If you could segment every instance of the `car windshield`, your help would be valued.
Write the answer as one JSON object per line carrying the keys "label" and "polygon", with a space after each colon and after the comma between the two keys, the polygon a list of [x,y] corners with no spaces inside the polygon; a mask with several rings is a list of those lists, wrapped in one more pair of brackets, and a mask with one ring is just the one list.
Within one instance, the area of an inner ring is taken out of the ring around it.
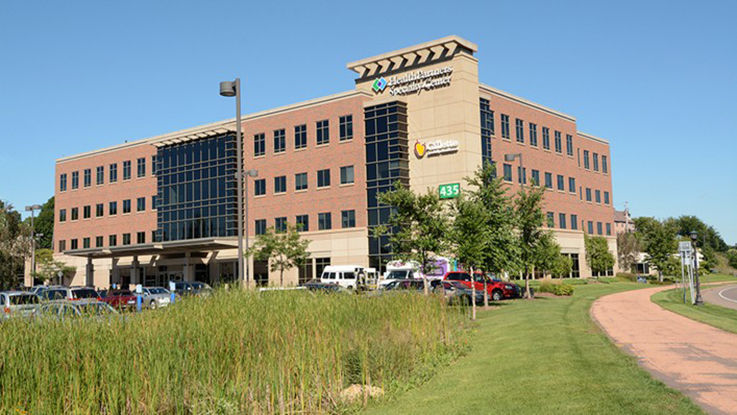
{"label": "car windshield", "polygon": [[162,288],[149,288],[148,290],[150,294],[167,294],[168,292],[166,289]]}
{"label": "car windshield", "polygon": [[97,292],[92,289],[74,289],[76,290],[72,290],[73,296],[73,297],[77,299],[90,298],[96,298],[98,297]]}
{"label": "car windshield", "polygon": [[82,304],[77,306],[82,315],[97,315],[95,316],[113,314],[116,312],[110,306],[104,303],[90,303],[86,304]]}
{"label": "car windshield", "polygon": [[18,295],[10,296],[10,305],[17,305],[38,304],[38,297],[34,295],[30,294],[22,294]]}
{"label": "car windshield", "polygon": [[408,274],[408,270],[393,270],[388,273],[386,279],[406,279]]}
{"label": "car windshield", "polygon": [[45,290],[45,291],[41,293],[41,297],[46,300],[58,300],[66,298],[66,291],[64,290]]}
{"label": "car windshield", "polygon": [[131,291],[129,290],[116,290],[110,292],[109,295],[114,296],[129,296],[133,295]]}

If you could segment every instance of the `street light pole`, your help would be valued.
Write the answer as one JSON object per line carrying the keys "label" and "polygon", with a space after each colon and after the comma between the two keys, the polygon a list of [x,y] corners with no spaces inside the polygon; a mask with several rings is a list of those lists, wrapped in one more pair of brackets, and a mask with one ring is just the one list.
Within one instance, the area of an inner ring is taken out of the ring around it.
{"label": "street light pole", "polygon": [[695,281],[695,286],[696,294],[694,302],[694,305],[703,305],[703,301],[700,290],[700,280],[698,272],[698,258],[697,243],[698,236],[696,231],[691,231],[690,236],[692,241],[693,249],[693,262],[693,269]]}
{"label": "street light pole", "polygon": [[24,211],[31,211],[31,240],[32,244],[31,267],[31,271],[30,275],[31,279],[31,287],[33,284],[33,279],[36,271],[35,250],[35,241],[34,212],[36,210],[40,210],[41,206],[37,204],[33,204],[35,205],[26,206]]}
{"label": "street light pole", "polygon": [[[248,204],[249,193],[248,190],[248,177],[258,177],[258,171],[254,169],[250,169],[245,171],[244,170],[245,190],[245,210],[245,241],[246,249],[249,249],[249,233]],[[250,276],[249,272],[250,260],[250,254],[249,258],[245,260],[245,274],[246,286],[249,287],[250,285]]]}

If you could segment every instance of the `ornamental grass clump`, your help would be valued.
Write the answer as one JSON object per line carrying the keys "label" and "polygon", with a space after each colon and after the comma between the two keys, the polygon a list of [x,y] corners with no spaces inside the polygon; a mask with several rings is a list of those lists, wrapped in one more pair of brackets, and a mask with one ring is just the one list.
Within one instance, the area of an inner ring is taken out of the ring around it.
{"label": "ornamental grass clump", "polygon": [[108,414],[147,413],[239,413],[332,412],[344,410],[348,404],[341,401],[340,392],[352,384],[378,386],[389,392],[425,373],[434,362],[446,360],[462,350],[464,342],[463,315],[436,298],[410,294],[372,297],[353,295],[328,295],[297,291],[266,292],[218,291],[209,298],[186,299],[166,309],[126,315],[122,318],[33,321],[13,320],[0,324],[3,340],[0,344],[0,412]]}

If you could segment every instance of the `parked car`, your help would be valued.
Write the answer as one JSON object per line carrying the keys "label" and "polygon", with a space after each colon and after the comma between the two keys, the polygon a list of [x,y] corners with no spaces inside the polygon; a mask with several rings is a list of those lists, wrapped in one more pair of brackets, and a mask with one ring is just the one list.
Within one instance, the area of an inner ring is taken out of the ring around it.
{"label": "parked car", "polygon": [[36,294],[42,301],[62,300],[67,298],[67,287],[57,286],[48,286],[38,290]]}
{"label": "parked car", "polygon": [[128,309],[132,309],[136,307],[136,297],[130,290],[124,289],[120,289],[118,290],[108,290],[106,296],[100,300],[106,303],[115,308],[121,310]]}
{"label": "parked car", "polygon": [[301,285],[305,288],[310,291],[317,292],[343,292],[347,290],[338,284],[334,283],[329,283],[323,282],[317,279],[313,279]]}
{"label": "parked car", "polygon": [[[483,293],[484,285],[484,281],[486,280],[489,299],[493,301],[498,301],[509,298],[521,298],[521,292],[519,288],[516,284],[492,279],[480,272],[474,272],[474,283],[475,289]],[[470,274],[464,271],[452,271],[446,273],[443,278],[443,281],[458,281],[466,287],[470,289],[472,284]]]}
{"label": "parked car", "polygon": [[390,282],[382,288],[386,291],[424,291],[424,281],[421,279],[406,279],[404,280],[395,280]]}
{"label": "parked car", "polygon": [[143,306],[148,308],[153,309],[161,307],[165,307],[169,305],[171,300],[171,292],[163,287],[143,287]]}
{"label": "parked car", "polygon": [[483,304],[484,300],[483,290],[477,290],[474,292],[460,281],[450,280],[452,281],[443,281],[440,287],[442,290],[444,296],[450,303],[470,305],[471,303],[471,298],[475,296],[475,301],[477,305]]}
{"label": "parked car", "polygon": [[372,268],[368,268],[358,265],[332,265],[324,268],[320,278],[320,282],[330,284],[336,284],[348,289],[356,289],[360,287],[364,287],[368,284],[374,284],[371,282],[376,280],[376,271]]}
{"label": "parked car", "polygon": [[208,284],[196,281],[192,282],[184,281],[176,281],[175,284],[175,293],[181,296],[209,296],[212,292],[212,288]]}
{"label": "parked car", "polygon": [[19,291],[8,291],[0,293],[0,300],[3,310],[3,318],[30,316],[38,306],[39,302],[39,297],[29,292]]}
{"label": "parked car", "polygon": [[68,318],[89,317],[96,317],[96,318],[116,315],[119,314],[116,310],[107,303],[93,299],[83,299],[75,301],[67,300],[59,300],[47,302],[40,305],[34,314],[35,318],[46,318],[63,320]]}

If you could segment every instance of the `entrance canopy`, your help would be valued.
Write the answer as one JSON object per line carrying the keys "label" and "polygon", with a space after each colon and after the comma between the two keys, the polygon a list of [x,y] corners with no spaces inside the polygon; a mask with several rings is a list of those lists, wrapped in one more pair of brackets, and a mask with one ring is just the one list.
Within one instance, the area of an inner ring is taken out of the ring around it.
{"label": "entrance canopy", "polygon": [[237,248],[237,238],[202,238],[200,239],[182,240],[157,243],[127,245],[103,248],[91,248],[85,249],[67,250],[63,252],[66,255],[93,258],[114,258],[130,256],[140,256],[179,253],[184,253],[194,251],[207,251]]}

